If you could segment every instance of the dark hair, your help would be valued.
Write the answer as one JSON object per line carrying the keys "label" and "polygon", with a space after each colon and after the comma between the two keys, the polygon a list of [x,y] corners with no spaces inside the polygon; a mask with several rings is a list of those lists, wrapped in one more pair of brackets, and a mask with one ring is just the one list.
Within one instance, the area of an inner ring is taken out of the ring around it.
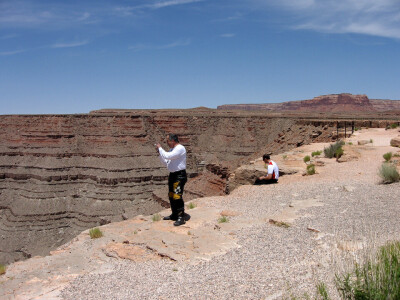
{"label": "dark hair", "polygon": [[170,141],[174,141],[178,143],[179,143],[179,140],[177,135],[175,134],[170,133],[168,136],[168,138]]}
{"label": "dark hair", "polygon": [[266,154],[264,154],[263,157],[263,161],[267,159],[268,161],[270,159],[270,155]]}

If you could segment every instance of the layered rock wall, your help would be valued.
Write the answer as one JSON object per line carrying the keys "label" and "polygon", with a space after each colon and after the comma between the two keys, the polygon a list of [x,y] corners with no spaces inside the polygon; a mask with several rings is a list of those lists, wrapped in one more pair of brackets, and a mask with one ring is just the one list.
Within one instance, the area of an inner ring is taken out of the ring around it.
{"label": "layered rock wall", "polygon": [[185,197],[192,198],[222,192],[229,172],[246,160],[265,151],[276,152],[304,143],[319,139],[324,140],[330,139],[331,125],[323,121],[306,121],[255,114],[240,114],[194,111],[189,112],[175,111],[131,111],[126,113],[101,112],[83,115],[0,116],[0,236],[0,263],[6,263],[36,255],[43,255],[69,240],[84,229],[142,214],[150,214],[158,211],[168,203],[165,191],[168,173],[160,163],[154,147],[155,142],[162,141],[169,132],[177,133],[188,151],[188,171],[190,176]]}

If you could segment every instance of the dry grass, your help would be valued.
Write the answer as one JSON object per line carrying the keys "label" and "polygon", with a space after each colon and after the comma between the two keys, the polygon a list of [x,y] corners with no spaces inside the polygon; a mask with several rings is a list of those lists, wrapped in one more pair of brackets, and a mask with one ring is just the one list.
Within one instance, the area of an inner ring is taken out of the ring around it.
{"label": "dry grass", "polygon": [[94,229],[90,229],[89,234],[91,238],[92,239],[99,238],[103,236],[103,235],[102,231],[98,228],[92,228]]}

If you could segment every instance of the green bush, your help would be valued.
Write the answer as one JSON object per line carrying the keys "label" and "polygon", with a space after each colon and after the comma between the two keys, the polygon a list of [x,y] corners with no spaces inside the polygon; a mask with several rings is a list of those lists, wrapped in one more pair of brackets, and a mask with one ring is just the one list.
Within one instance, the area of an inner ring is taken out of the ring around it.
{"label": "green bush", "polygon": [[161,219],[161,215],[159,214],[156,214],[152,215],[152,221],[155,222],[162,220]]}
{"label": "green bush", "polygon": [[307,166],[307,172],[306,170],[307,175],[314,175],[315,173],[315,165],[313,164],[311,164]]}
{"label": "green bush", "polygon": [[398,124],[394,123],[390,125],[390,128],[394,129],[398,127]]}
{"label": "green bush", "polygon": [[191,202],[187,205],[188,209],[194,209],[196,206],[196,204],[192,202]]}
{"label": "green bush", "polygon": [[379,170],[379,174],[383,181],[382,182],[386,184],[397,182],[400,180],[400,175],[398,171],[397,170],[396,165],[393,165],[395,164],[385,162],[385,163],[382,164]]}
{"label": "green bush", "polygon": [[312,152],[311,156],[312,154],[312,157],[321,155],[322,153],[322,151],[315,151],[313,152]]}
{"label": "green bush", "polygon": [[369,142],[372,143],[373,143],[373,139],[370,139]]}
{"label": "green bush", "polygon": [[103,236],[103,234],[99,228],[92,228],[94,229],[90,229],[89,234],[92,239],[99,238]]}
{"label": "green bush", "polygon": [[330,158],[336,157],[335,156],[335,152],[336,154],[337,149],[341,148],[344,144],[344,142],[343,141],[339,141],[333,144],[330,144],[330,146],[325,148],[324,149],[324,153],[325,157]]}
{"label": "green bush", "polygon": [[337,149],[336,148],[335,155],[336,159],[339,159],[344,153],[343,149],[341,147]]}
{"label": "green bush", "polygon": [[287,155],[285,153],[283,156],[282,154],[282,159],[285,160],[287,159]]}
{"label": "green bush", "polygon": [[368,260],[367,262],[362,265],[356,265],[353,271],[341,276],[336,275],[336,286],[340,294],[342,299],[375,299],[380,300],[393,299],[400,299],[400,242],[395,242],[389,243],[379,249],[376,258]]}
{"label": "green bush", "polygon": [[6,266],[5,266],[1,264],[0,265],[0,275],[2,275],[6,273]]}
{"label": "green bush", "polygon": [[348,145],[353,145],[353,143],[352,142],[348,142]]}
{"label": "green bush", "polygon": [[392,157],[392,152],[388,152],[388,153],[383,154],[383,158],[384,158],[386,162],[390,161]]}
{"label": "green bush", "polygon": [[308,161],[309,163],[311,159],[309,155],[306,155],[303,159],[303,160],[307,165]]}
{"label": "green bush", "polygon": [[218,219],[218,223],[225,223],[229,222],[229,219],[225,216],[223,216]]}

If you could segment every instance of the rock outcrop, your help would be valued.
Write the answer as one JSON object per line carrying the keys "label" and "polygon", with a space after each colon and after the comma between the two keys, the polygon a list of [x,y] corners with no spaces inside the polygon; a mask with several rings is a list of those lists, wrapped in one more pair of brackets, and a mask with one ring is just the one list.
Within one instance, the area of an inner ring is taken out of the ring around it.
{"label": "rock outcrop", "polygon": [[399,137],[391,139],[390,144],[391,146],[396,147],[400,147],[400,135]]}
{"label": "rock outcrop", "polygon": [[84,229],[125,219],[141,214],[152,214],[169,205],[164,191],[168,173],[160,163],[153,146],[155,142],[164,140],[168,132],[177,132],[188,151],[188,171],[190,176],[185,195],[188,199],[202,196],[219,195],[224,191],[227,176],[242,163],[266,151],[275,153],[299,145],[314,141],[331,139],[334,122],[292,119],[261,114],[235,114],[201,108],[194,110],[145,111],[113,110],[100,111],[79,115],[42,115],[0,116],[0,222],[0,263],[7,263],[37,255],[43,255],[68,241]]}
{"label": "rock outcrop", "polygon": [[224,105],[218,106],[218,109],[225,110],[255,110],[278,111],[316,112],[348,112],[355,113],[376,112],[395,110],[400,110],[400,101],[396,100],[379,100],[377,99],[371,100],[365,95],[354,95],[347,93],[340,94],[326,95],[316,97],[310,100],[305,100],[276,103],[254,104],[244,104]]}

